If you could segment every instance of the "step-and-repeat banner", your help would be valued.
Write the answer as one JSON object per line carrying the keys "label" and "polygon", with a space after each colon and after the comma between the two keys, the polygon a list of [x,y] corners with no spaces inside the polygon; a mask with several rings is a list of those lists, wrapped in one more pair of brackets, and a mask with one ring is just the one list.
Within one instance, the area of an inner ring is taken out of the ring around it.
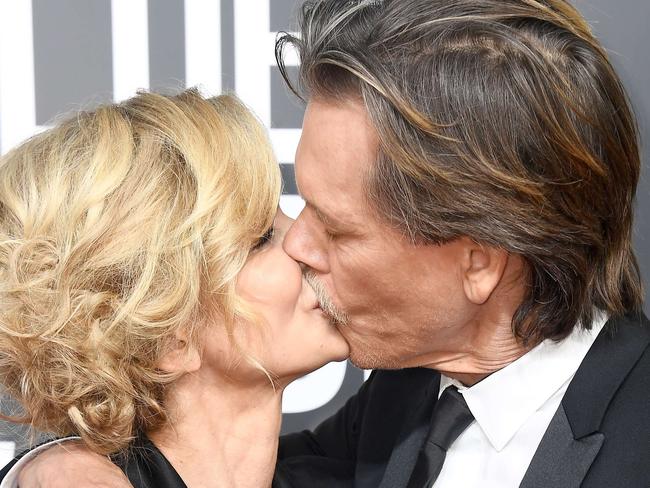
{"label": "step-and-repeat banner", "polygon": [[[284,188],[281,205],[288,215],[296,216],[304,205],[296,193],[293,169],[293,159],[300,133],[303,107],[285,88],[274,60],[274,40],[278,31],[292,31],[299,0],[12,0],[0,2],[0,152],[5,152],[26,138],[46,128],[61,114],[111,101],[120,101],[130,97],[139,89],[175,90],[198,85],[205,95],[234,90],[257,114],[267,126],[282,169]],[[650,3],[645,0],[578,0],[576,4],[590,21],[612,55],[630,93],[641,123],[642,136],[647,144],[650,110],[650,66],[646,49],[650,42]],[[331,364],[294,383],[285,393],[283,431],[288,432],[311,427],[337,410],[361,385],[368,374],[345,362]],[[645,276],[650,276],[650,184],[646,154],[644,175],[638,199],[636,245]],[[0,466],[31,440],[27,429],[0,422]],[[12,408],[7,399],[0,399],[0,408],[6,412]],[[289,64],[297,64],[295,55]]]}

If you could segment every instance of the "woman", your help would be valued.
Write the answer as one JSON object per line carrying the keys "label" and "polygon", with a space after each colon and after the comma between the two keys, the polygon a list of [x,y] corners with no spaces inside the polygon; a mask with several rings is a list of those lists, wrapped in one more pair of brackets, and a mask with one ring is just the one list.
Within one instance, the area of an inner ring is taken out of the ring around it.
{"label": "woman", "polygon": [[280,174],[262,126],[232,95],[206,100],[193,89],[176,97],[143,93],[124,103],[82,113],[37,136],[3,157],[0,166],[0,382],[25,410],[21,421],[57,435],[78,435],[94,452],[111,455],[135,486],[177,487],[192,486],[264,487],[272,484],[281,418],[282,390],[294,379],[348,354],[348,346],[319,307],[319,299],[299,268],[284,252],[280,243],[291,220],[276,210],[280,192]]}

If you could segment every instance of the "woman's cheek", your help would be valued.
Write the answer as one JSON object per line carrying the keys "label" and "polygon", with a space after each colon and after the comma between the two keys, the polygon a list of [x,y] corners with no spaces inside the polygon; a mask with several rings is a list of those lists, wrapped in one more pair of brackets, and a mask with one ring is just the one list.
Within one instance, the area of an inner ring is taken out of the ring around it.
{"label": "woman's cheek", "polygon": [[254,257],[241,271],[237,281],[237,292],[243,298],[249,301],[252,305],[257,304],[264,307],[265,311],[282,315],[284,320],[286,312],[294,309],[299,299],[302,288],[302,274],[298,265],[280,250],[271,249],[264,253]]}

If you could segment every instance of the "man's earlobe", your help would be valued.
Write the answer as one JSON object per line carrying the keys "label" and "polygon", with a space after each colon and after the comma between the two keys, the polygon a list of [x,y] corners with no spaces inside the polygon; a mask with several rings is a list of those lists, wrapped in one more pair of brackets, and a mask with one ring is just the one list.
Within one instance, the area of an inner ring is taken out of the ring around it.
{"label": "man's earlobe", "polygon": [[169,373],[188,373],[197,371],[201,365],[201,357],[199,352],[196,347],[192,344],[184,331],[177,331],[174,338],[170,341],[165,352],[160,358],[158,362],[158,368]]}
{"label": "man's earlobe", "polygon": [[463,285],[464,291],[468,300],[477,305],[481,305],[487,301],[500,283],[504,273],[508,259],[508,253],[501,249],[483,246],[473,243],[474,245],[468,247],[463,265]]}

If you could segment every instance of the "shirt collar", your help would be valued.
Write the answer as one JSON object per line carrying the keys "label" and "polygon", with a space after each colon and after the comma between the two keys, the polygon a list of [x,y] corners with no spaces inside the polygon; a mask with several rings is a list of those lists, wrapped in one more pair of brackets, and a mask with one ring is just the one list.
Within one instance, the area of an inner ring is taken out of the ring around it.
{"label": "shirt collar", "polygon": [[496,451],[501,451],[530,417],[566,383],[572,378],[608,318],[604,312],[597,311],[591,329],[587,330],[577,326],[567,338],[559,342],[546,340],[509,365],[497,371],[471,387],[466,387],[451,378],[441,375],[439,395],[450,385],[456,386],[465,399],[476,421]]}

